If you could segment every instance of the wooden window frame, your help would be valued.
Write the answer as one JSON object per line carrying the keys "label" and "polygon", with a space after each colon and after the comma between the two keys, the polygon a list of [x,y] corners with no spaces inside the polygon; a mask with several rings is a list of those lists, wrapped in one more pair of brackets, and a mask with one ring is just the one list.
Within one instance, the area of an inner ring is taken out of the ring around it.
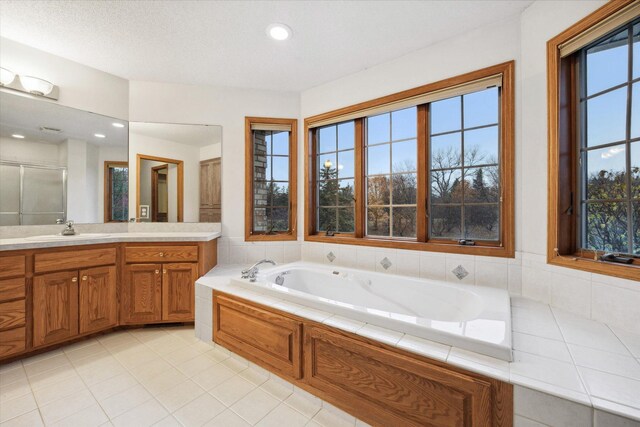
{"label": "wooden window frame", "polygon": [[600,261],[598,257],[602,252],[577,248],[577,234],[580,226],[573,212],[579,209],[578,190],[577,151],[578,125],[576,82],[577,77],[576,55],[571,55],[561,60],[560,48],[564,44],[609,18],[631,4],[635,0],[617,0],[606,4],[547,42],[548,148],[548,219],[547,242],[547,263],[554,265],[632,280],[640,280],[640,261],[634,260],[633,265],[626,265]]}
{"label": "wooden window frame", "polygon": [[[251,117],[245,117],[245,241],[292,241],[297,240],[297,148],[297,119],[281,118]],[[287,231],[281,231],[270,234],[253,231],[253,212],[254,208],[253,197],[254,186],[253,173],[253,141],[252,124],[264,124],[285,125],[289,125],[291,129],[289,143],[289,225]]]}
{"label": "wooden window frame", "polygon": [[112,167],[122,167],[126,166],[128,168],[128,161],[104,161],[104,193],[103,195],[104,201],[103,205],[104,209],[104,223],[117,222],[128,222],[128,218],[122,221],[113,220],[111,216],[112,210],[112,176],[111,171]]}
{"label": "wooden window frame", "polygon": [[[304,122],[304,180],[305,184],[304,201],[305,214],[304,237],[305,241],[438,252],[499,257],[515,257],[514,182],[515,97],[514,75],[515,61],[510,61],[479,70],[357,104],[307,118]],[[316,169],[316,142],[312,124],[339,118],[348,114],[381,106],[486,78],[497,74],[502,74],[502,97],[500,105],[500,133],[501,141],[500,154],[502,201],[500,211],[500,240],[501,244],[478,242],[476,246],[465,246],[453,241],[429,240],[427,233],[427,220],[428,178],[426,173],[420,173],[428,169],[429,148],[427,131],[428,119],[428,107],[424,104],[418,106],[417,164],[418,170],[416,240],[408,240],[393,238],[377,238],[365,236],[365,195],[363,135],[364,119],[354,119],[356,135],[355,171],[356,179],[355,188],[356,208],[355,229],[354,233],[329,236],[316,232],[315,203]]]}

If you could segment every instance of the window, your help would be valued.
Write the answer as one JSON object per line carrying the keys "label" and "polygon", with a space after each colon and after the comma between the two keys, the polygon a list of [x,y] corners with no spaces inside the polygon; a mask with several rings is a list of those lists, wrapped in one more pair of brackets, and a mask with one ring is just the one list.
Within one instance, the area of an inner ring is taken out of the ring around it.
{"label": "window", "polygon": [[[640,21],[640,5],[620,2],[607,5],[592,14],[590,27],[581,22],[549,42],[550,93],[557,93],[557,103],[550,102],[550,156],[549,179],[551,184],[549,222],[549,262],[621,277],[638,278],[640,265]],[[608,252],[627,259],[630,264],[612,263],[600,257]]]}
{"label": "window", "polygon": [[305,119],[307,160],[305,175],[307,182],[305,240],[498,256],[513,256],[513,63],[510,62],[357,105]]}
{"label": "window", "polygon": [[297,119],[279,119],[246,117],[246,149],[247,161],[246,165],[245,240],[295,240],[296,202],[296,135]]}
{"label": "window", "polygon": [[124,222],[128,221],[128,162],[105,161],[104,166],[104,222]]}

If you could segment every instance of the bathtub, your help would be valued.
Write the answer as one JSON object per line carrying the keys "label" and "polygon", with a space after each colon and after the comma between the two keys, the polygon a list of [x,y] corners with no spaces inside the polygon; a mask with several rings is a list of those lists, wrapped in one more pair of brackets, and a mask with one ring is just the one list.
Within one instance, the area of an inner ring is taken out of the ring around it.
{"label": "bathtub", "polygon": [[493,288],[414,278],[304,262],[297,262],[260,270],[255,283],[244,279],[233,279],[236,283],[249,288],[260,288],[262,292],[286,300],[360,321],[508,361],[512,361],[510,299],[507,291]]}

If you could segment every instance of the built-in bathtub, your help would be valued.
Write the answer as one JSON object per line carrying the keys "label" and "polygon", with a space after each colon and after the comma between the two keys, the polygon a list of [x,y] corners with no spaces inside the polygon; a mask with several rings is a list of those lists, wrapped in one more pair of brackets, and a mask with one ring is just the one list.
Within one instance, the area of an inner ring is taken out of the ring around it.
{"label": "built-in bathtub", "polygon": [[280,298],[378,326],[406,333],[434,341],[509,361],[512,361],[510,299],[507,291],[493,288],[422,279],[302,262],[297,262],[261,270],[255,282],[243,279],[233,279],[237,283],[249,288],[259,287],[265,292]]}

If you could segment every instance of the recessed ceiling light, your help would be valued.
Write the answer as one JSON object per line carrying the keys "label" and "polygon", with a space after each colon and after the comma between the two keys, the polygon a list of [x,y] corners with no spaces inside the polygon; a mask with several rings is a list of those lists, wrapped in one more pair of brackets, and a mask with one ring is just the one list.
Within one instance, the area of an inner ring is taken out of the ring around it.
{"label": "recessed ceiling light", "polygon": [[97,133],[93,135],[96,137],[99,138],[106,138],[106,135],[98,133]]}
{"label": "recessed ceiling light", "polygon": [[113,125],[113,126],[117,128],[124,128],[124,124],[116,122],[115,122],[111,124]]}
{"label": "recessed ceiling light", "polygon": [[276,23],[277,24],[272,24],[267,27],[267,34],[272,38],[279,41],[283,41],[291,37],[292,31],[287,25]]}
{"label": "recessed ceiling light", "polygon": [[24,135],[18,134],[13,134],[11,135],[13,138],[20,139],[24,139],[25,137]]}

